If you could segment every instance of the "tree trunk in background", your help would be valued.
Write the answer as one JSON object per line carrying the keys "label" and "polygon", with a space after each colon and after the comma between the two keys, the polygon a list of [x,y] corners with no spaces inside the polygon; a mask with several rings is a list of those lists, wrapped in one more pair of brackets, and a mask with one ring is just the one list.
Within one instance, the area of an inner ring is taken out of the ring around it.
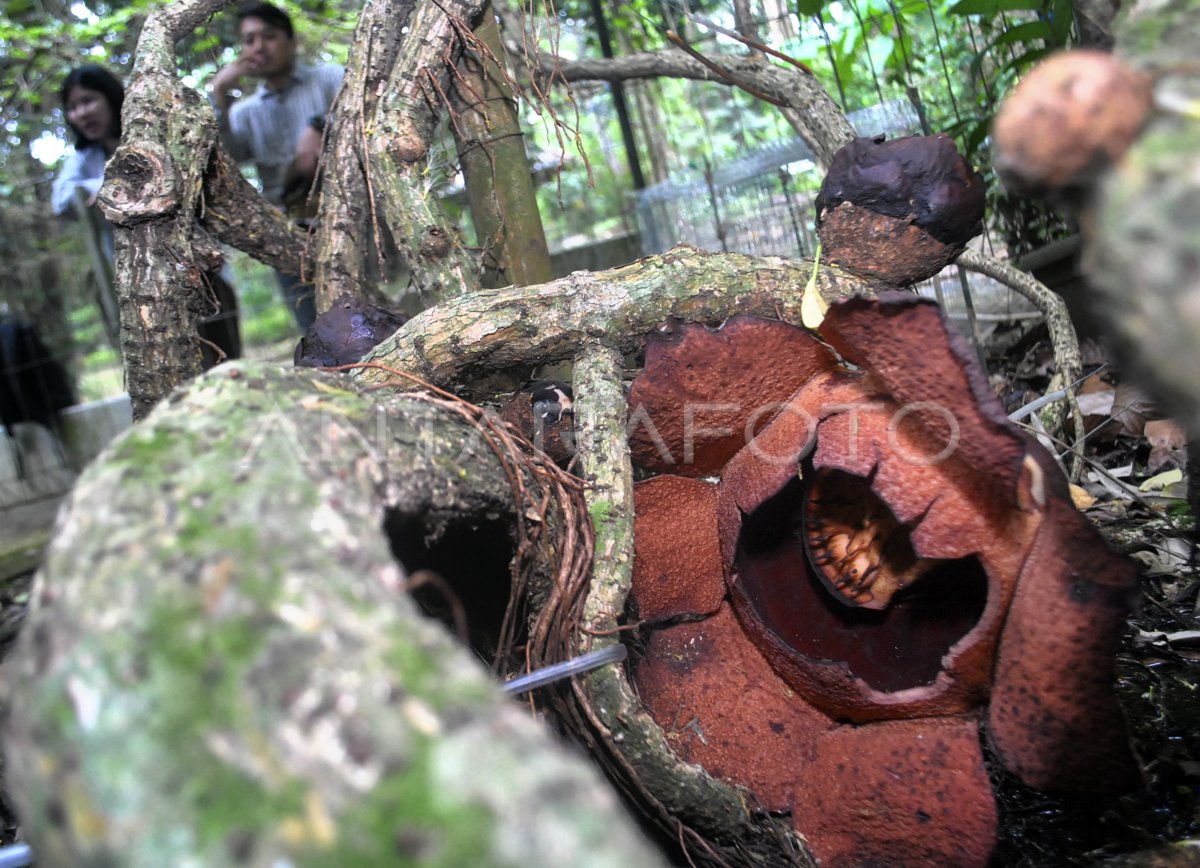
{"label": "tree trunk in background", "polygon": [[[636,191],[644,188],[646,183],[640,162],[640,157],[633,131],[623,85],[620,80],[611,80],[610,85],[614,107],[617,115],[629,169],[632,187]],[[610,61],[614,55],[603,5],[601,0],[591,0],[592,15],[603,58]]]}
{"label": "tree trunk in background", "polygon": [[[757,40],[757,27],[749,0],[734,0],[735,29],[743,36]],[[752,54],[758,53],[752,50]]]}
{"label": "tree trunk in background", "polygon": [[651,94],[651,90],[658,91],[662,86],[657,82],[633,82],[629,89],[634,98],[639,129],[650,165],[650,184],[659,183],[668,179],[670,174],[669,156],[671,149],[665,138],[665,131],[669,128],[663,115],[660,104]]}
{"label": "tree trunk in background", "polygon": [[[647,180],[650,185],[666,180],[669,175],[669,160],[670,148],[663,136],[668,127],[663,117],[659,101],[651,97],[660,93],[661,84],[656,81],[630,81],[625,93],[632,96],[635,108],[634,115],[643,147],[642,152],[648,160],[650,173]],[[621,56],[630,54],[634,51],[627,29],[617,29],[615,36]]]}
{"label": "tree trunk in background", "polygon": [[451,125],[459,151],[472,217],[483,258],[483,286],[488,287],[544,283],[552,279],[554,275],[535,192],[514,92],[506,78],[504,48],[492,8],[488,3],[473,34],[480,44],[474,51],[465,53],[459,64],[459,75],[454,79],[453,106],[457,118]]}

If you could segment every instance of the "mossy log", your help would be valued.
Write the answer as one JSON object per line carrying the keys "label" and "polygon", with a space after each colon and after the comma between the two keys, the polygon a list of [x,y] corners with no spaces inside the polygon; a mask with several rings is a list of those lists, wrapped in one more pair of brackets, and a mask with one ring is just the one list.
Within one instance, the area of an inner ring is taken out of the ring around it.
{"label": "mossy log", "polygon": [[417,610],[404,591],[405,573],[384,530],[385,518],[415,518],[431,536],[448,524],[513,514],[512,483],[493,452],[463,417],[417,395],[364,394],[343,377],[235,361],[203,376],[159,406],[85,473],[61,516],[19,644],[6,663],[8,782],[40,866],[81,866],[656,865],[659,861],[592,767],[555,742],[518,704],[507,700],[473,654]]}

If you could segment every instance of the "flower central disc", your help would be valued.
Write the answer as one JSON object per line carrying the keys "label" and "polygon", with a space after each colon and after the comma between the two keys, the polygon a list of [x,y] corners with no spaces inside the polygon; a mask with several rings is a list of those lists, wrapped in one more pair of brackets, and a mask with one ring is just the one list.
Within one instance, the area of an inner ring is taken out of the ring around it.
{"label": "flower central disc", "polygon": [[898,591],[910,585],[928,571],[930,564],[913,553],[907,528],[899,522],[871,488],[869,480],[842,473],[822,470],[817,472],[807,488],[803,512],[803,539],[806,553],[817,575],[836,598],[848,605],[877,610],[885,609]]}

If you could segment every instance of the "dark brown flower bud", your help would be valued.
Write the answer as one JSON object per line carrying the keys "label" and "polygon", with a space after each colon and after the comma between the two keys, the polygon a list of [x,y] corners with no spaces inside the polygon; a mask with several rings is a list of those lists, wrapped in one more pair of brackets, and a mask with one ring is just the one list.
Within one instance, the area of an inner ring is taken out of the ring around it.
{"label": "dark brown flower bud", "polygon": [[931,277],[956,258],[968,240],[981,232],[984,209],[984,184],[981,177],[957,151],[952,140],[946,134],[930,137],[916,136],[892,140],[861,138],[851,141],[835,155],[816,202],[818,228],[826,260],[857,273],[901,286]]}
{"label": "dark brown flower bud", "polygon": [[357,362],[368,352],[391,335],[408,320],[404,315],[392,312],[358,299],[342,296],[328,310],[319,316],[298,344],[295,352],[294,363],[297,367],[330,367]]}

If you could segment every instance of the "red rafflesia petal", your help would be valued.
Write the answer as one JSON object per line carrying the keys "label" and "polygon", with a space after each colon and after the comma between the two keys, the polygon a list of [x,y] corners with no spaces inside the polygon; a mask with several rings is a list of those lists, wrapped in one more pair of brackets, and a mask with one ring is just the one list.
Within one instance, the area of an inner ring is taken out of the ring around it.
{"label": "red rafflesia petal", "polygon": [[[833,305],[822,331],[839,351],[865,370],[858,377],[836,371],[815,377],[723,471],[718,506],[718,528],[734,603],[746,625],[794,687],[825,712],[859,721],[969,711],[988,696],[999,633],[1021,568],[1043,516],[1030,488],[1025,450],[1040,448],[1008,422],[969,353],[948,330],[937,306],[903,293],[878,302],[854,299]],[[804,507],[799,493],[781,494],[796,476],[795,464],[776,459],[811,441],[814,420],[819,418],[811,469],[840,470],[871,481],[871,487],[896,519],[908,528],[916,555],[941,562],[928,580],[918,580],[883,612],[871,614],[849,608],[826,588],[818,588],[802,544],[781,531],[756,555],[747,553],[742,525],[771,498],[792,499],[774,524],[790,522]]]}
{"label": "red rafflesia petal", "polygon": [[700,764],[713,775],[750,789],[761,810],[780,811],[789,809],[795,787],[804,781],[803,768],[814,760],[817,738],[835,726],[829,718],[801,702],[778,676],[740,628],[732,610],[725,604],[716,614],[701,622],[689,622],[655,632],[633,676],[640,696],[681,759]]}
{"label": "red rafflesia petal", "polygon": [[804,769],[801,783],[795,790],[793,824],[808,840],[821,866],[946,866],[952,868],[986,865],[995,841],[997,818],[995,803],[984,767],[976,720],[937,718],[877,723],[862,727],[843,726],[820,738],[816,762]]}
{"label": "red rafflesia petal", "polygon": [[716,534],[716,485],[676,476],[661,476],[638,484],[634,492],[635,514],[635,556],[632,579],[632,594],[638,605],[638,618],[651,621],[681,616],[710,614],[716,610],[726,594],[721,557]]}
{"label": "red rafflesia petal", "polygon": [[1087,793],[1122,793],[1138,785],[1141,775],[1127,739],[1124,718],[1113,691],[1115,657],[1121,631],[1135,596],[1137,572],[1132,562],[1113,553],[1067,499],[1066,484],[1059,482],[1049,501],[1048,515],[1022,574],[1002,636],[989,716],[989,737],[1006,766],[1028,784],[1039,789]]}
{"label": "red rafflesia petal", "polygon": [[689,622],[655,632],[634,675],[638,692],[675,751],[685,761],[697,763],[716,776],[750,790],[760,811],[793,811],[794,826],[805,836],[821,865],[984,865],[994,843],[996,819],[994,803],[981,755],[975,719],[930,719],[877,723],[864,727],[838,725],[794,695],[743,633],[727,605],[703,622]]}
{"label": "red rafflesia petal", "polygon": [[746,427],[757,428],[771,418],[777,406],[812,376],[835,365],[832,355],[806,332],[784,323],[748,316],[734,316],[717,331],[694,323],[676,324],[647,337],[645,371],[634,381],[629,398],[629,442],[634,463],[643,468],[694,477],[714,474],[747,442]]}
{"label": "red rafflesia petal", "polygon": [[855,297],[832,305],[820,332],[848,360],[865,369],[891,401],[905,413],[901,423],[911,431],[920,428],[934,455],[953,439],[954,452],[963,466],[973,468],[972,482],[979,505],[985,506],[991,497],[1016,507],[1016,491],[1029,441],[1007,417],[965,341],[950,328],[936,303],[904,292],[886,292],[876,300]]}

